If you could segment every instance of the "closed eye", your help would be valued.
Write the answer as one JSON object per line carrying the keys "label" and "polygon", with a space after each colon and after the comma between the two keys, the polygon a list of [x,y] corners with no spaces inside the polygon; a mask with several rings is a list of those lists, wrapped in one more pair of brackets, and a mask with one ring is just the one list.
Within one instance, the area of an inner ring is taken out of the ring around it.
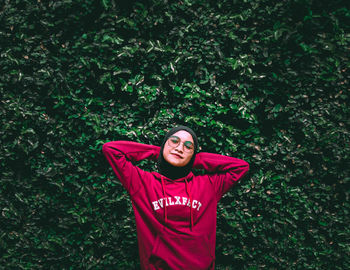
{"label": "closed eye", "polygon": [[184,144],[184,145],[187,149],[192,150],[194,148],[192,142],[188,141],[187,140]]}
{"label": "closed eye", "polygon": [[172,141],[170,142],[177,143],[179,142],[179,139],[175,138],[171,138],[170,140]]}

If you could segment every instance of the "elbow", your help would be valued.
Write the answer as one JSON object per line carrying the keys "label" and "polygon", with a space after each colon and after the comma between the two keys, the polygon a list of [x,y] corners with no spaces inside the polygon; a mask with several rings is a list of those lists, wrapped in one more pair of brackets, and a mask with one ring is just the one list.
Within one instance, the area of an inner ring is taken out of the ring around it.
{"label": "elbow", "polygon": [[250,167],[249,163],[245,161],[244,162],[243,166],[244,170],[244,174],[245,174],[249,171]]}
{"label": "elbow", "polygon": [[249,171],[250,167],[249,163],[247,161],[246,163],[246,170]]}
{"label": "elbow", "polygon": [[104,143],[102,146],[102,152],[105,153],[109,152],[111,148],[110,146],[111,142],[106,142],[108,143]]}
{"label": "elbow", "polygon": [[112,155],[116,157],[116,156],[120,156],[124,155],[122,151],[119,149],[117,141],[109,141],[111,142],[104,143],[102,146],[102,150],[103,154],[107,156],[111,156]]}

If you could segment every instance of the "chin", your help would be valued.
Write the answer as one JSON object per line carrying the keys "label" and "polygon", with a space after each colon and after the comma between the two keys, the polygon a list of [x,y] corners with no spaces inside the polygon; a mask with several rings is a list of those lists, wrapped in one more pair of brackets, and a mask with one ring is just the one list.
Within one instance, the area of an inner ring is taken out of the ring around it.
{"label": "chin", "polygon": [[172,161],[174,160],[169,160],[165,158],[166,161],[171,165],[175,167],[182,167],[187,166],[185,165],[189,162],[185,163],[187,162],[179,162],[181,163],[177,162]]}
{"label": "chin", "polygon": [[173,163],[169,163],[172,165],[176,167],[183,167],[187,164],[181,164]]}

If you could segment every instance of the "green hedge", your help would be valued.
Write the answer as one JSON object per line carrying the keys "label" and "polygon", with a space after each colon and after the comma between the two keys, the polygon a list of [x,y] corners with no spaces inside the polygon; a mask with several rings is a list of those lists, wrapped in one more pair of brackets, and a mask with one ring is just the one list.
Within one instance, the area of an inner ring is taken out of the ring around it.
{"label": "green hedge", "polygon": [[[350,12],[343,1],[282,0],[178,1],[57,0],[53,1],[6,0],[0,6],[0,67],[1,115],[0,264],[2,269],[134,269],[139,267],[134,219],[129,199],[101,152],[102,143],[122,139],[159,145],[165,132],[175,124],[187,124],[197,132],[202,150],[230,155],[247,160],[251,165],[250,175],[221,200],[218,210],[216,262],[218,269],[346,269],[350,268],[349,227],[349,78]],[[148,170],[156,169],[152,162],[143,162],[139,165]]]}

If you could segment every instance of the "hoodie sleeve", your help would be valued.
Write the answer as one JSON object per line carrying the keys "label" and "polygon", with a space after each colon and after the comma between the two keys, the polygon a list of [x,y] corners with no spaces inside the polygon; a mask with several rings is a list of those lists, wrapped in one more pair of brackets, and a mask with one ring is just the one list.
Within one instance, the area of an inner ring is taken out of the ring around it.
{"label": "hoodie sleeve", "polygon": [[246,161],[236,158],[217,154],[204,152],[201,152],[196,155],[196,158],[193,167],[196,169],[203,169],[209,173],[208,176],[215,188],[216,195],[218,200],[234,185],[247,173],[249,169],[249,165]]}
{"label": "hoodie sleeve", "polygon": [[132,195],[138,191],[141,186],[141,180],[147,178],[143,176],[146,172],[137,167],[132,163],[140,161],[144,159],[157,160],[160,151],[160,147],[151,145],[143,144],[135,142],[127,141],[112,141],[104,144],[102,148],[104,154],[116,175],[126,190]]}

